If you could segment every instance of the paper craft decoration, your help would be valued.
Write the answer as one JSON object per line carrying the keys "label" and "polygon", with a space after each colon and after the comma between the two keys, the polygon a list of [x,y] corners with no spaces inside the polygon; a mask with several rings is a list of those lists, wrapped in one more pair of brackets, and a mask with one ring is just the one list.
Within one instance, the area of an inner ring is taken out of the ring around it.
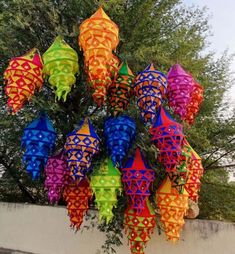
{"label": "paper craft decoration", "polygon": [[127,107],[130,101],[131,96],[133,92],[132,91],[133,87],[134,76],[128,65],[126,61],[122,63],[114,80],[108,89],[108,96],[109,106],[111,113],[115,116],[124,111]]}
{"label": "paper craft decoration", "polygon": [[[195,202],[198,202],[199,195],[197,194],[199,193],[201,184],[200,179],[203,175],[204,171],[201,158],[200,157],[195,151],[192,147],[191,150],[191,159],[189,164],[188,165],[188,170],[189,174],[188,175],[188,179],[185,185],[185,188],[189,194],[189,198]],[[188,143],[186,144],[191,147]]]}
{"label": "paper craft decoration", "polygon": [[93,156],[98,153],[100,140],[93,127],[89,119],[86,119],[81,122],[78,128],[71,133],[67,135],[66,142],[64,148],[67,154],[67,158],[68,166],[72,179],[75,180],[83,178],[90,169]]}
{"label": "paper craft decoration", "polygon": [[95,196],[95,202],[99,211],[99,220],[100,222],[103,218],[107,224],[108,224],[113,217],[113,213],[112,211],[115,206],[116,208],[117,202],[117,195],[121,193],[122,189],[121,177],[121,173],[119,171],[113,164],[111,160],[109,159],[95,172],[92,174],[91,179],[91,187]]}
{"label": "paper craft decoration", "polygon": [[78,56],[76,51],[72,48],[58,35],[53,43],[47,50],[43,55],[44,66],[43,71],[45,75],[49,76],[48,80],[51,85],[55,91],[56,97],[60,100],[66,101],[67,96],[76,81],[75,74],[78,73]]}
{"label": "paper craft decoration", "polygon": [[168,82],[167,95],[170,107],[172,107],[174,113],[179,115],[182,120],[185,120],[187,112],[187,107],[190,101],[191,97],[191,93],[193,90],[193,85],[194,81],[192,76],[185,71],[181,66],[180,64],[174,64],[170,69],[167,75]]}
{"label": "paper craft decoration", "polygon": [[125,193],[130,199],[130,207],[131,209],[135,209],[137,214],[141,213],[141,212],[145,207],[146,202],[150,194],[149,187],[150,189],[150,184],[154,181],[155,177],[155,173],[154,172],[147,163],[141,152],[139,148],[137,148],[134,156],[128,159],[123,168],[122,169],[122,181],[124,184]]}
{"label": "paper craft decoration", "polygon": [[66,157],[64,155],[62,150],[61,152],[49,158],[45,167],[45,177],[46,175],[45,183],[45,187],[48,191],[48,198],[51,204],[52,203],[58,203],[61,197],[64,186],[68,183],[69,174]]}
{"label": "paper craft decoration", "polygon": [[171,187],[171,182],[169,178],[170,177],[167,177],[157,191],[157,206],[158,206],[161,217],[161,221],[164,227],[165,232],[167,239],[173,242],[177,242],[178,241],[180,237],[180,233],[184,224],[184,215],[186,214],[188,207],[188,194],[185,188],[183,194],[179,194],[176,188]]}
{"label": "paper craft decoration", "polygon": [[179,163],[181,159],[183,142],[184,135],[183,134],[182,125],[173,120],[167,111],[161,106],[159,109],[156,117],[156,121],[149,131],[152,136],[152,141],[159,150],[159,154],[158,158],[159,162],[163,164],[167,172],[173,172],[177,171],[177,167],[176,167]]}
{"label": "paper craft decoration", "polygon": [[37,179],[39,176],[41,171],[44,167],[47,162],[49,156],[52,152],[54,148],[56,139],[56,133],[49,119],[43,111],[38,118],[30,123],[24,130],[23,136],[21,142],[21,149],[25,150],[23,157],[23,161],[26,165],[27,172],[31,175],[33,180]]}
{"label": "paper craft decoration", "polygon": [[150,240],[150,237],[153,232],[156,223],[154,210],[151,205],[149,201],[148,200],[145,204],[144,208],[141,212],[140,214],[137,214],[135,210],[131,208],[129,208],[125,211],[124,220],[124,225],[125,231],[128,235],[128,239],[130,244],[131,252],[133,254],[144,254],[144,250],[148,241]]}
{"label": "paper craft decoration", "polygon": [[89,181],[85,178],[83,178],[79,183],[78,181],[72,182],[72,181],[67,185],[65,187],[63,195],[64,199],[67,203],[68,216],[70,217],[71,227],[74,228],[79,229],[83,221],[83,219],[89,208],[89,202],[91,201],[92,197],[92,191],[90,187]]}
{"label": "paper craft decoration", "polygon": [[155,70],[153,64],[151,64],[147,66],[147,67],[144,71],[140,72],[135,81],[134,87],[135,93],[138,99],[137,102],[139,108],[141,112],[141,115],[143,119],[147,124],[148,122],[152,124],[155,122],[156,116],[156,112],[158,108],[162,103],[163,99],[164,99],[167,87],[167,79],[165,75],[159,71]]}
{"label": "paper craft decoration", "polygon": [[192,91],[190,95],[190,99],[189,103],[187,107],[187,111],[185,119],[186,122],[188,122],[188,124],[193,124],[196,116],[198,113],[203,100],[203,94],[204,90],[201,85],[194,81],[193,83],[193,87]]}
{"label": "paper craft decoration", "polygon": [[19,57],[15,57],[11,59],[7,68],[4,73],[4,80],[6,84],[5,88],[5,92],[8,97],[7,103],[9,108],[11,108],[12,112],[15,113],[21,109],[27,100],[28,101],[33,96],[36,90],[40,90],[43,84],[42,71],[43,66],[39,51],[35,48],[33,48],[24,55]]}
{"label": "paper craft decoration", "polygon": [[136,133],[136,125],[133,119],[127,116],[119,116],[115,118],[110,117],[106,120],[104,126],[104,134],[106,141],[106,146],[108,150],[108,152],[115,166],[117,166],[121,167],[123,159],[127,155],[128,151],[131,146]]}
{"label": "paper craft decoration", "polygon": [[[79,45],[83,50],[85,61],[86,70],[88,75],[88,80],[93,88],[94,91],[93,94],[94,101],[99,105],[103,104],[106,99],[106,94],[107,88],[111,83],[111,79],[112,73],[109,72],[114,69],[112,65],[116,63],[112,51],[115,50],[119,42],[118,36],[119,32],[118,26],[110,19],[101,7],[92,15],[92,16],[84,21],[80,26]],[[111,70],[109,65],[111,64]]]}

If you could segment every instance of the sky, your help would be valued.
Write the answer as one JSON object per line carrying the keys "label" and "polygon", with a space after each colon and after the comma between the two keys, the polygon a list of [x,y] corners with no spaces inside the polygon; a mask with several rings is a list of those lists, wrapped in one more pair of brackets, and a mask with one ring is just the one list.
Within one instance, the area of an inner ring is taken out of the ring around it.
{"label": "sky", "polygon": [[[211,16],[209,23],[211,27],[212,35],[209,39],[210,44],[209,50],[215,52],[217,56],[221,55],[225,49],[228,49],[230,54],[235,53],[235,0],[183,0],[184,4],[191,6],[192,4],[197,6],[202,7],[206,6],[208,8],[207,13]],[[227,96],[232,98],[234,101],[234,108],[235,106],[235,83],[229,92]],[[235,58],[231,65],[231,71],[235,73]]]}

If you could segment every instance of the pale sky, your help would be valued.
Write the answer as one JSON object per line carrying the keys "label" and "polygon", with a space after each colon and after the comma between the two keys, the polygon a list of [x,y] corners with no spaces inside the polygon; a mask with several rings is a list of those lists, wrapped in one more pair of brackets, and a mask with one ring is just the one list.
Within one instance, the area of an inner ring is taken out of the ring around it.
{"label": "pale sky", "polygon": [[[225,49],[228,49],[230,54],[235,54],[235,0],[183,0],[183,3],[190,6],[193,4],[194,5],[201,7],[207,6],[208,8],[207,12],[211,17],[209,22],[213,36],[208,39],[211,44],[209,50],[216,52],[219,57]],[[235,106],[235,83],[229,93],[232,98]],[[231,71],[235,72],[235,58],[231,66]]]}

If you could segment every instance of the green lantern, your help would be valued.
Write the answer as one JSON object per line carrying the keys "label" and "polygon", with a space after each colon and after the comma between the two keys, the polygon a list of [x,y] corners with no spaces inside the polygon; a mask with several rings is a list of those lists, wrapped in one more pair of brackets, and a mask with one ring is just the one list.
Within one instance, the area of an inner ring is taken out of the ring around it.
{"label": "green lantern", "polygon": [[113,162],[109,159],[105,161],[105,162],[99,169],[98,171],[93,173],[91,177],[91,185],[93,192],[95,195],[95,201],[97,205],[97,207],[99,211],[99,218],[100,222],[103,218],[107,223],[113,218],[113,214],[112,210],[114,206],[115,208],[117,204],[117,195],[121,193],[122,189],[121,176],[121,174],[117,168],[113,166]]}

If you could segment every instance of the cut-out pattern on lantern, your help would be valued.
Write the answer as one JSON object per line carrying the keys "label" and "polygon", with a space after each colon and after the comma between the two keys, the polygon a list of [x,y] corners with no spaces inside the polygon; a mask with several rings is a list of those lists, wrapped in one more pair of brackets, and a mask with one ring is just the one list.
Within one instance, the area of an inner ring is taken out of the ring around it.
{"label": "cut-out pattern on lantern", "polygon": [[62,150],[61,152],[53,156],[49,157],[49,158],[45,167],[45,177],[46,175],[45,183],[45,187],[48,191],[48,198],[51,204],[52,203],[57,203],[60,199],[63,189],[65,185],[68,182],[69,174],[66,157],[64,155]]}
{"label": "cut-out pattern on lantern", "polygon": [[204,171],[201,158],[200,157],[191,146],[187,143],[187,145],[191,147],[191,159],[189,164],[188,165],[188,179],[185,185],[185,188],[189,194],[189,198],[195,202],[198,202],[198,197],[199,199],[198,191],[199,193],[201,184],[200,179],[203,175]]}
{"label": "cut-out pattern on lantern", "polygon": [[151,64],[147,66],[147,67],[144,71],[140,72],[135,81],[134,87],[135,93],[138,99],[137,103],[139,108],[141,112],[141,115],[143,119],[146,123],[150,123],[153,124],[156,118],[156,112],[158,108],[162,103],[163,99],[164,99],[167,87],[167,79],[165,75],[159,71],[155,70],[153,64]]}
{"label": "cut-out pattern on lantern", "polygon": [[111,83],[111,76],[113,75],[112,71],[115,71],[117,62],[117,57],[116,59],[111,51],[115,50],[119,42],[118,36],[119,32],[118,26],[110,19],[101,7],[92,15],[92,16],[84,21],[80,26],[79,45],[83,50],[85,60],[85,64],[88,76],[88,80],[93,88],[94,91],[93,96],[95,102],[99,105],[103,104],[106,99],[106,94],[107,88]]}
{"label": "cut-out pattern on lantern", "polygon": [[61,99],[66,100],[68,94],[71,90],[72,85],[74,85],[76,81],[75,75],[78,71],[78,57],[77,52],[73,49],[58,35],[53,43],[47,50],[43,55],[44,66],[43,70],[44,74],[49,75],[49,80],[48,80],[51,85],[55,90],[56,98]]}
{"label": "cut-out pattern on lantern", "polygon": [[150,195],[150,190],[149,192],[150,184],[154,181],[155,177],[155,173],[154,172],[147,163],[141,152],[139,148],[137,148],[135,154],[132,158],[129,158],[122,169],[122,181],[124,184],[125,193],[130,199],[130,208],[131,208],[135,209],[137,213],[141,213],[141,212],[145,207],[146,200],[147,200]]}
{"label": "cut-out pattern on lantern", "polygon": [[12,112],[15,113],[21,109],[27,100],[28,100],[32,97],[37,89],[40,90],[43,84],[42,71],[43,66],[39,51],[35,47],[29,51],[24,55],[19,57],[15,57],[11,59],[7,68],[4,73],[4,79],[6,84],[5,88],[5,92],[8,97],[7,103],[9,108],[11,108]]}
{"label": "cut-out pattern on lantern", "polygon": [[150,237],[153,232],[156,223],[155,218],[155,213],[149,201],[147,201],[144,206],[144,208],[139,215],[136,213],[135,209],[129,208],[125,211],[124,218],[124,223],[125,231],[128,235],[128,239],[130,244],[131,252],[133,254],[144,254],[144,251],[147,243],[150,239]]}
{"label": "cut-out pattern on lantern", "polygon": [[92,197],[92,191],[90,187],[89,181],[85,178],[83,178],[80,182],[76,181],[71,182],[67,185],[65,187],[63,194],[64,199],[67,203],[68,216],[70,217],[71,227],[78,229],[79,229],[83,221],[83,219],[89,208],[89,202],[91,201]]}
{"label": "cut-out pattern on lantern", "polygon": [[115,116],[120,113],[124,111],[126,109],[130,102],[131,95],[132,95],[134,76],[128,65],[126,61],[121,64],[121,65],[115,78],[111,85],[108,88],[108,96],[109,106],[111,113]]}
{"label": "cut-out pattern on lantern", "polygon": [[163,164],[167,172],[173,172],[177,171],[177,166],[181,160],[183,141],[184,137],[182,127],[182,125],[173,120],[167,111],[161,106],[158,111],[156,118],[156,121],[149,131],[152,136],[152,141],[159,150],[159,154],[158,158],[159,162]]}
{"label": "cut-out pattern on lantern", "polygon": [[83,178],[90,169],[93,156],[99,151],[99,146],[100,140],[93,127],[89,119],[86,119],[81,122],[79,127],[71,133],[67,135],[66,143],[64,147],[67,154],[68,167],[70,171],[70,175],[72,178],[74,180]]}
{"label": "cut-out pattern on lantern", "polygon": [[41,171],[44,167],[47,162],[49,156],[54,149],[56,137],[56,133],[49,119],[45,113],[41,113],[39,117],[35,120],[30,123],[24,130],[23,136],[21,142],[21,148],[25,150],[23,157],[23,161],[26,165],[27,172],[31,175],[33,179],[37,179],[39,176]]}
{"label": "cut-out pattern on lantern", "polygon": [[113,217],[113,213],[112,211],[115,206],[116,208],[117,202],[117,197],[118,193],[120,194],[122,190],[121,175],[121,174],[118,169],[114,166],[111,160],[109,159],[100,167],[98,171],[93,173],[91,177],[91,186],[93,191],[95,195],[95,201],[97,205],[97,207],[99,211],[99,218],[100,222],[103,218],[108,224]]}
{"label": "cut-out pattern on lantern", "polygon": [[184,221],[184,217],[188,209],[188,194],[185,188],[183,194],[179,194],[179,193],[176,188],[173,188],[170,181],[169,177],[167,177],[157,191],[157,203],[161,217],[161,222],[162,222],[167,239],[173,242],[177,242],[178,241],[180,237],[180,233],[185,222]]}
{"label": "cut-out pattern on lantern", "polygon": [[123,159],[124,159],[127,154],[129,149],[131,146],[136,133],[136,125],[133,119],[127,116],[119,116],[115,118],[110,117],[106,120],[104,126],[104,135],[106,140],[106,144],[108,151],[109,154],[115,166],[117,166],[117,165],[121,167]]}

